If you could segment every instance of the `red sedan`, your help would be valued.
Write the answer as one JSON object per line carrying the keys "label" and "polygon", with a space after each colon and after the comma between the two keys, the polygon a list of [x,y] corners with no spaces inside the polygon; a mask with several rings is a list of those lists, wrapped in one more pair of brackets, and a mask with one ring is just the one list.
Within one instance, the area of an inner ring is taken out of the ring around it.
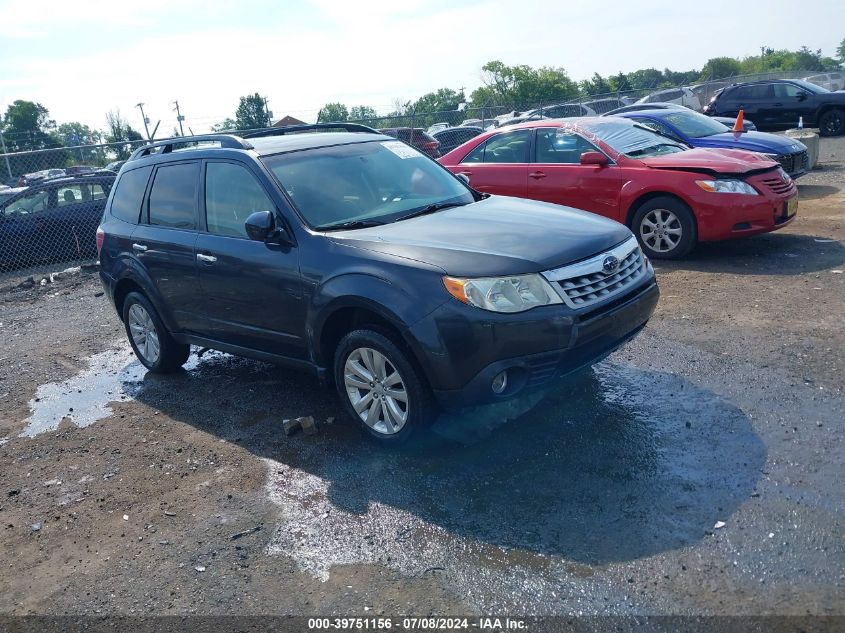
{"label": "red sedan", "polygon": [[466,175],[477,191],[534,199],[574,207],[609,217],[631,227],[649,257],[669,259],[683,257],[700,241],[717,241],[772,231],[787,225],[794,217],[797,209],[797,187],[776,162],[758,154],[739,150],[691,149],[628,119],[607,117],[536,121],[484,133],[438,159],[452,173]]}

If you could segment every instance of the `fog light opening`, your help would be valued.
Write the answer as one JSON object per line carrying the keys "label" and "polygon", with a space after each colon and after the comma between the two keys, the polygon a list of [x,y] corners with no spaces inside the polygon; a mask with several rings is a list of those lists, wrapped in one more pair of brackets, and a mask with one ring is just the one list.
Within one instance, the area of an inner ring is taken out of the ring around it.
{"label": "fog light opening", "polygon": [[507,387],[508,382],[507,371],[502,371],[493,378],[491,386],[492,390],[495,394],[500,394],[504,392]]}

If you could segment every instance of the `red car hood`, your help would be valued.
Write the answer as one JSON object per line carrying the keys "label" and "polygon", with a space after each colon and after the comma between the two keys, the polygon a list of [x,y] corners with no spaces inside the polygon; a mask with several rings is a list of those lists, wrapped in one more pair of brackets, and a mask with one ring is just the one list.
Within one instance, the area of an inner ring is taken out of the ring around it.
{"label": "red car hood", "polygon": [[759,154],[743,150],[717,149],[698,148],[676,153],[638,159],[650,168],[710,172],[724,174],[741,174],[778,167],[778,163]]}

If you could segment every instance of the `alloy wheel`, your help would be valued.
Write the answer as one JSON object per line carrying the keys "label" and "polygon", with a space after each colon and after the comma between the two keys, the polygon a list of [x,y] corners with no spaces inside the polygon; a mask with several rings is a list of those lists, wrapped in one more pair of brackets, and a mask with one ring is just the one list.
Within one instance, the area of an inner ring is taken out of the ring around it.
{"label": "alloy wheel", "polygon": [[647,213],[643,218],[640,225],[640,236],[643,242],[655,252],[666,253],[671,251],[677,247],[683,235],[683,228],[679,219],[673,212],[666,209],[654,209]]}
{"label": "alloy wheel", "polygon": [[160,343],[158,333],[151,317],[147,311],[142,305],[135,303],[129,308],[128,315],[128,322],[131,335],[137,351],[148,364],[153,365],[159,360],[160,354]]}
{"label": "alloy wheel", "polygon": [[344,366],[344,385],[352,406],[364,423],[378,433],[388,435],[396,434],[406,424],[409,413],[409,399],[405,384],[397,369],[384,354],[372,348],[362,347],[354,350],[350,353]]}

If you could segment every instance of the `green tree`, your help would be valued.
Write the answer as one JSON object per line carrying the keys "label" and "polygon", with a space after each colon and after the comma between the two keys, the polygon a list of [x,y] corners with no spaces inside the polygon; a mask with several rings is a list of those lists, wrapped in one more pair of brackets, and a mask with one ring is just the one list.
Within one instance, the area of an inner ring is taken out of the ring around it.
{"label": "green tree", "polygon": [[106,117],[108,131],[106,137],[107,143],[124,143],[113,147],[112,148],[118,160],[126,160],[131,153],[132,149],[138,145],[130,142],[142,140],[141,134],[134,130],[122,116],[119,109],[107,112]]}
{"label": "green tree", "polygon": [[611,84],[598,73],[594,73],[593,78],[579,82],[579,86],[582,92],[586,95],[598,95],[608,93],[612,91]]}
{"label": "green tree", "polygon": [[348,121],[354,121],[370,125],[374,125],[379,117],[375,109],[369,106],[354,106],[349,110],[348,117]]}
{"label": "green tree", "polygon": [[333,103],[329,103],[319,110],[317,120],[317,122],[338,122],[347,121],[349,118],[349,112],[347,108],[344,104],[337,102]]}
{"label": "green tree", "polygon": [[55,120],[50,119],[48,109],[39,103],[22,100],[17,100],[7,107],[6,113],[0,121],[8,152],[44,149],[61,145],[52,134],[56,128]]}
{"label": "green tree", "polygon": [[526,65],[508,66],[497,60],[486,63],[482,68],[482,81],[484,85],[474,91],[471,96],[473,106],[478,107],[492,105],[511,107],[522,109],[540,104],[577,98],[579,93],[577,85],[569,77],[563,68],[548,67],[534,68]]}
{"label": "green tree", "polygon": [[95,146],[103,142],[103,134],[98,130],[93,130],[88,126],[78,122],[67,122],[59,125],[55,135],[67,147],[82,146],[70,152],[74,160],[80,163],[91,163],[104,164],[105,155],[101,148]]}
{"label": "green tree", "polygon": [[628,80],[633,90],[654,90],[659,88],[665,80],[662,72],[653,68],[645,68],[627,74]]}
{"label": "green tree", "polygon": [[613,92],[626,92],[632,90],[632,87],[626,74],[620,71],[618,74],[610,78],[609,83]]}
{"label": "green tree", "polygon": [[837,58],[840,62],[845,63],[845,38],[843,38],[836,50],[836,54]]}
{"label": "green tree", "polygon": [[447,88],[441,88],[435,91],[425,94],[415,101],[411,106],[411,111],[416,114],[440,112],[457,110],[459,104],[464,103],[466,100],[463,90],[457,91]]}
{"label": "green tree", "polygon": [[241,96],[238,107],[235,114],[235,127],[239,130],[244,130],[264,128],[269,127],[271,124],[264,99],[257,92],[256,94],[245,96]]}
{"label": "green tree", "polygon": [[737,75],[741,73],[741,65],[738,59],[727,57],[716,57],[708,60],[702,69],[700,75],[700,80],[709,80],[726,78]]}

